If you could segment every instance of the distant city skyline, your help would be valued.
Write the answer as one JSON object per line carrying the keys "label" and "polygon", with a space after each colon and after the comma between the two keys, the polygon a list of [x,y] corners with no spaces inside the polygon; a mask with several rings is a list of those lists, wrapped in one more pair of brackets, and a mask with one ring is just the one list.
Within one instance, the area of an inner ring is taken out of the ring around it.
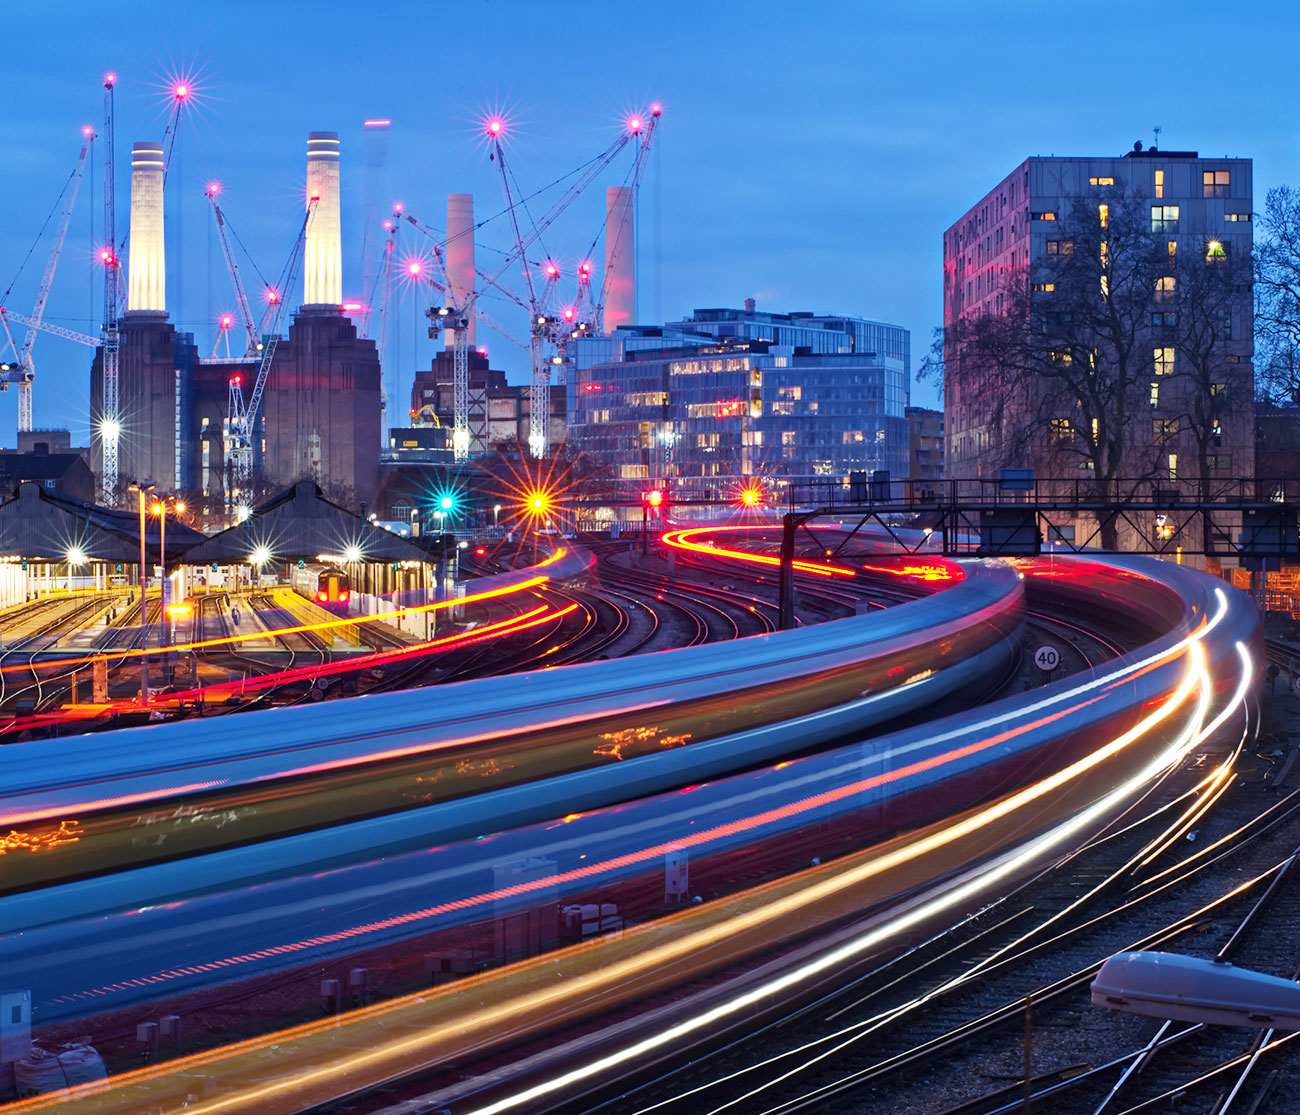
{"label": "distant city skyline", "polygon": [[[502,210],[500,183],[474,121],[497,108],[511,123],[510,166],[524,194],[559,179],[609,146],[627,114],[660,99],[665,115],[640,200],[638,320],[649,325],[682,318],[698,307],[740,307],[747,296],[770,311],[812,310],[885,320],[912,330],[913,376],[942,313],[942,234],[1006,169],[1030,154],[1119,155],[1161,126],[1159,146],[1254,158],[1257,210],[1270,186],[1300,183],[1300,154],[1284,113],[1300,83],[1287,56],[1300,16],[1279,2],[1226,13],[1221,5],[1193,1],[1156,26],[1119,4],[885,5],[834,2],[793,14],[785,4],[691,5],[665,0],[649,16],[592,3],[537,5],[471,0],[456,6],[398,2],[379,15],[352,3],[263,6],[244,0],[200,7],[146,1],[116,8],[80,2],[18,7],[7,13],[8,39],[28,62],[0,73],[8,172],[0,181],[0,295],[10,285],[73,167],[83,124],[102,125],[102,74],[117,73],[117,235],[128,230],[130,144],[163,136],[168,76],[192,76],[197,106],[184,124],[168,188],[168,309],[206,355],[213,345],[216,316],[234,304],[202,188],[220,179],[230,220],[266,279],[278,275],[298,225],[308,131],[339,131],[343,150],[344,298],[362,295],[362,216],[367,189],[366,119],[392,119],[380,209],[399,199],[430,225],[443,226],[448,192],[474,192],[479,221]],[[97,334],[102,303],[92,255],[102,232],[102,151],[97,151],[81,191],[47,312],[51,322]],[[36,344],[35,424],[71,427],[75,442],[87,441],[90,350],[45,335]],[[563,266],[600,257],[604,186],[622,183],[631,157],[615,164],[543,241]],[[406,293],[396,316],[397,352],[389,345],[399,399],[436,347],[425,336],[421,297]],[[14,311],[30,311],[48,248],[47,232],[4,301]],[[527,360],[516,345],[484,330],[494,361],[521,383]],[[480,269],[488,270],[510,238],[498,219],[481,232]],[[13,445],[18,392],[0,396],[0,444]],[[484,308],[524,340],[523,312],[496,298]],[[935,391],[913,381],[912,403],[937,406]],[[534,216],[564,189],[562,184],[536,200]],[[245,264],[245,283],[260,288],[255,270]]]}

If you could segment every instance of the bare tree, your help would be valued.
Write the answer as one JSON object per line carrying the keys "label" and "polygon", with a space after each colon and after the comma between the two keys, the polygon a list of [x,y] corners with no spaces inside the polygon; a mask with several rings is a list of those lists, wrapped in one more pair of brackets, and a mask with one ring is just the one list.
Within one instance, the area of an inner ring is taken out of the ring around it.
{"label": "bare tree", "polygon": [[1300,192],[1286,185],[1269,189],[1261,218],[1255,257],[1254,281],[1255,305],[1256,387],[1261,397],[1277,405],[1300,406]]}
{"label": "bare tree", "polygon": [[1153,405],[1159,391],[1167,387],[1172,394],[1179,427],[1193,448],[1198,496],[1203,500],[1213,499],[1216,472],[1220,481],[1237,479],[1220,466],[1218,449],[1225,443],[1250,446],[1254,436],[1251,399],[1249,354],[1234,353],[1230,349],[1247,347],[1245,341],[1250,309],[1251,260],[1233,255],[1221,241],[1209,240],[1203,245],[1190,245],[1182,252],[1175,272],[1179,310],[1176,329],[1176,371],[1168,384],[1152,383]]}

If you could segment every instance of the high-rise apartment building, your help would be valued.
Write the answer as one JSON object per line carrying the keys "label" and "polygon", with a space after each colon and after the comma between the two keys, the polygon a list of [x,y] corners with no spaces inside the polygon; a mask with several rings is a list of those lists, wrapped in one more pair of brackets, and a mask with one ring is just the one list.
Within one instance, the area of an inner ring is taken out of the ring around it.
{"label": "high-rise apartment building", "polygon": [[1121,499],[1152,490],[1212,490],[1253,474],[1252,248],[1252,164],[1248,158],[1201,158],[1196,152],[1145,150],[1138,144],[1124,157],[1029,157],[951,226],[944,235],[945,473],[948,479],[996,479],[1002,467],[1033,467],[1038,478],[1086,484],[1101,498]]}

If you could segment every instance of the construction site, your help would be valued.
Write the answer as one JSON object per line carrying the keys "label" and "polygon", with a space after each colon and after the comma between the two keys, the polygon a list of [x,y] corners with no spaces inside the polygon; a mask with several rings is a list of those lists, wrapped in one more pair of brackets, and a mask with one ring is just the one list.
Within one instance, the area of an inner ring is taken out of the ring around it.
{"label": "construction site", "polygon": [[[363,301],[345,301],[342,178],[346,161],[338,131],[309,132],[300,224],[283,235],[290,248],[268,282],[235,231],[217,180],[203,187],[236,308],[215,318],[206,341],[170,315],[166,199],[180,131],[195,90],[183,80],[173,83],[162,139],[132,142],[128,226],[121,230],[115,189],[115,73],[103,77],[103,127],[86,127],[72,172],[51,213],[45,266],[31,312],[15,309],[14,282],[0,299],[0,319],[11,354],[0,367],[0,388],[18,387],[18,440],[43,435],[32,414],[36,339],[48,333],[91,348],[89,446],[79,451],[93,472],[95,503],[107,508],[134,508],[133,486],[186,499],[194,526],[207,533],[239,522],[260,502],[300,480],[316,483],[325,497],[362,515],[375,502],[383,467],[409,459],[455,471],[503,446],[545,460],[565,438],[566,396],[580,345],[636,321],[635,220],[637,195],[661,113],[658,103],[628,117],[607,148],[578,167],[535,220],[528,207],[542,192],[521,189],[507,146],[506,118],[493,114],[481,122],[481,138],[499,174],[503,208],[493,217],[511,245],[483,269],[476,258],[475,198],[467,192],[447,196],[445,229],[426,223],[399,202],[390,202],[379,228],[364,230]],[[97,252],[103,295],[101,334],[94,337],[45,321],[45,311],[92,147],[102,160],[103,241]],[[586,257],[565,275],[542,238],[581,195],[621,169],[621,184],[606,187],[603,270]],[[428,337],[442,342],[442,351],[412,378],[385,349],[397,295],[413,289],[424,304]],[[486,328],[528,353],[528,386],[512,388],[479,341]],[[484,313],[481,302],[487,293],[512,308],[505,325]],[[367,120],[364,134],[382,136],[390,121]],[[418,245],[415,251],[399,252],[399,236]],[[251,267],[260,285],[245,281]]]}

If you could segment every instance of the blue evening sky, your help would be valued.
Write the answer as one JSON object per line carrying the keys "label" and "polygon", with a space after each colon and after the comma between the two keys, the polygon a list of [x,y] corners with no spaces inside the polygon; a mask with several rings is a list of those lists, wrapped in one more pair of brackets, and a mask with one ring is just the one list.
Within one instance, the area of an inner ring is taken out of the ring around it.
{"label": "blue evening sky", "polygon": [[[642,4],[521,0],[366,0],[15,2],[5,9],[9,64],[0,70],[0,291],[11,309],[31,311],[49,239],[20,267],[75,162],[82,124],[102,125],[102,73],[117,72],[118,236],[127,233],[130,142],[162,138],[169,75],[192,74],[198,94],[168,180],[169,310],[209,354],[218,313],[234,306],[202,186],[220,178],[231,223],[268,279],[279,273],[300,221],[306,132],[335,129],[343,140],[345,297],[362,298],[362,230],[367,194],[365,118],[392,119],[377,202],[403,201],[411,212],[441,228],[447,192],[474,192],[479,220],[501,211],[501,185],[474,122],[496,106],[511,120],[511,165],[524,192],[543,187],[594,157],[615,138],[627,113],[661,99],[665,114],[642,191],[639,221],[639,320],[651,324],[754,297],[762,309],[828,311],[892,321],[911,329],[914,372],[941,317],[941,232],[1027,154],[1120,155],[1161,125],[1160,146],[1255,159],[1256,208],[1271,185],[1300,182],[1294,111],[1300,84],[1294,53],[1300,16],[1291,2],[1230,5],[1194,0],[1158,8],[1113,2],[749,2],[657,0]],[[98,332],[102,303],[91,259],[102,230],[102,154],[96,154],[74,214],[46,318],[82,332]],[[90,349],[46,335],[37,342],[36,424],[87,433]],[[599,262],[604,186],[622,184],[631,163],[625,156],[545,236],[546,248],[570,270],[594,243]],[[426,366],[434,346],[424,338],[423,294],[404,292],[393,306],[388,383],[404,397],[416,366]],[[517,344],[481,330],[496,362],[522,383],[527,361]],[[499,219],[480,233],[479,268],[490,269],[510,235]],[[524,312],[493,298],[483,307],[521,341]],[[0,394],[0,444],[12,445],[18,397]],[[935,405],[931,390],[913,385],[913,402]],[[261,286],[251,265],[242,261],[248,287]],[[419,246],[408,228],[401,251]],[[557,190],[533,202],[538,215]]]}

